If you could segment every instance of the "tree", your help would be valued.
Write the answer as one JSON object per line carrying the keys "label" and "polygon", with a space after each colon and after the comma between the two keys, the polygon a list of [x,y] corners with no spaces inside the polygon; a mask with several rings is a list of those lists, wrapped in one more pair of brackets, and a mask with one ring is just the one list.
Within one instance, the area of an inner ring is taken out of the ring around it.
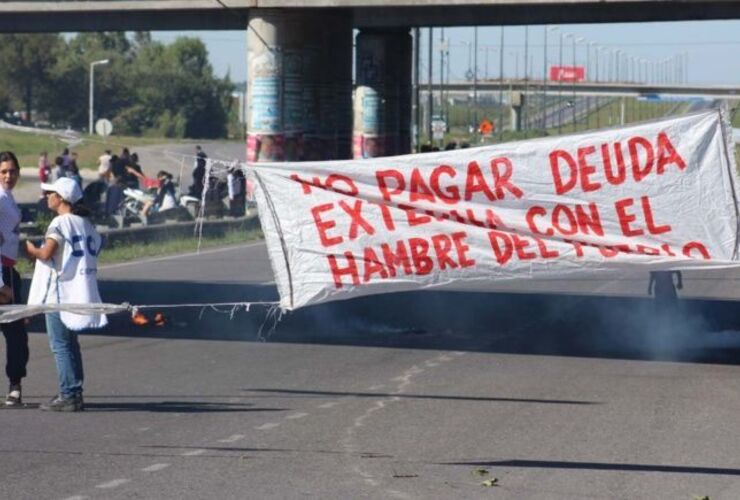
{"label": "tree", "polygon": [[79,33],[67,41],[58,35],[4,35],[0,47],[0,62],[7,71],[0,75],[0,109],[6,93],[9,106],[15,101],[24,103],[29,113],[35,106],[45,111],[51,121],[59,125],[84,128],[88,119],[88,93],[91,61],[109,59],[110,63],[95,71],[95,113],[113,120],[117,131],[126,134],[153,134],[174,137],[194,137],[213,138],[225,136],[227,118],[231,103],[230,95],[233,87],[229,78],[221,79],[214,76],[204,44],[198,39],[183,37],[168,45],[153,40],[148,32],[136,32],[130,40],[123,32]]}
{"label": "tree", "polygon": [[0,66],[3,70],[0,74],[0,85],[7,89],[10,100],[22,104],[25,109],[27,119],[31,119],[35,104],[40,96],[48,89],[49,73],[55,62],[58,47],[63,43],[61,36],[54,34],[5,34],[0,36]]}

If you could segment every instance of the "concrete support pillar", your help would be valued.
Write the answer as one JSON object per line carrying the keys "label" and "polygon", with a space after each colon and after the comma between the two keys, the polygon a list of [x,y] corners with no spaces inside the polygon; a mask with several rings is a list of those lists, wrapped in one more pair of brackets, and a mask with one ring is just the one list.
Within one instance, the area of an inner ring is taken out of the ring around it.
{"label": "concrete support pillar", "polygon": [[270,9],[254,9],[250,14],[247,41],[248,48],[247,101],[247,159],[252,162],[318,160],[350,157],[351,118],[352,32],[350,14],[345,11],[335,11],[327,15],[311,10],[282,11]]}
{"label": "concrete support pillar", "polygon": [[411,77],[412,55],[412,39],[408,29],[400,31],[365,30],[356,37],[356,86],[354,103],[353,152],[354,158],[368,158],[404,154],[410,152],[411,136],[411,102],[412,84]]}

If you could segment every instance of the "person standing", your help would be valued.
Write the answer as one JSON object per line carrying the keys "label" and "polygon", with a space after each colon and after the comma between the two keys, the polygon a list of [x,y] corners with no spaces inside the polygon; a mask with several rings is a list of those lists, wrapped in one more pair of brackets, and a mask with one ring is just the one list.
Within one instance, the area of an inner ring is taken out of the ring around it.
{"label": "person standing", "polygon": [[50,180],[51,172],[51,168],[48,157],[48,153],[44,150],[40,155],[38,161],[38,171],[39,179],[41,183],[45,183]]}
{"label": "person standing", "polygon": [[654,295],[655,302],[657,307],[660,312],[674,312],[677,307],[678,299],[677,289],[681,290],[683,287],[681,271],[651,271],[648,289],[648,295]]}
{"label": "person standing", "polygon": [[[72,179],[62,178],[51,184],[41,185],[48,197],[49,208],[57,214],[48,227],[42,248],[26,240],[26,250],[29,257],[37,260],[29,294],[29,304],[88,304],[101,302],[97,281],[97,259],[101,246],[101,238],[88,218],[91,212],[78,203],[82,198],[82,192],[78,184]],[[108,323],[105,314],[79,314],[62,311],[45,314],[46,326],[50,347],[55,359],[59,384],[59,394],[48,403],[39,406],[42,411],[75,412],[84,410],[83,392],[84,371],[77,331],[85,329],[103,327]]]}
{"label": "person standing", "polygon": [[207,156],[200,146],[196,144],[196,155],[195,164],[192,173],[192,183],[189,189],[189,195],[200,199],[203,193],[206,170],[206,164]]}
{"label": "person standing", "polygon": [[227,182],[229,202],[229,212],[232,217],[240,217],[245,215],[246,203],[246,180],[243,171],[238,167],[231,167],[227,176]]}
{"label": "person standing", "polygon": [[110,150],[105,150],[104,154],[99,157],[98,162],[99,160],[98,168],[97,168],[99,180],[105,182],[107,185],[110,181],[111,171],[111,164],[112,156]]}
{"label": "person standing", "polygon": [[[21,278],[14,266],[17,260],[19,251],[21,212],[11,192],[20,178],[20,168],[16,156],[10,151],[0,152],[0,261],[2,265],[2,280],[10,289],[12,293],[11,304],[21,304]],[[6,342],[6,374],[9,380],[9,388],[4,405],[11,407],[17,407],[22,406],[22,394],[21,381],[26,375],[26,368],[29,356],[28,339],[25,323],[22,319],[0,325]]]}

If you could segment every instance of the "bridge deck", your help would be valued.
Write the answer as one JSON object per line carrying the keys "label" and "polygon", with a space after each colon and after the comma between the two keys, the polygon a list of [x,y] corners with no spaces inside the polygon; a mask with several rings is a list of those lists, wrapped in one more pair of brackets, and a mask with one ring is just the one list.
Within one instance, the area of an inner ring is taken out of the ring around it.
{"label": "bridge deck", "polygon": [[355,27],[464,26],[661,21],[682,20],[740,19],[740,0],[688,0],[679,2],[667,0],[374,0],[86,0],[49,1],[45,0],[13,0],[0,2],[0,32],[55,31],[244,29],[251,9],[351,9]]}

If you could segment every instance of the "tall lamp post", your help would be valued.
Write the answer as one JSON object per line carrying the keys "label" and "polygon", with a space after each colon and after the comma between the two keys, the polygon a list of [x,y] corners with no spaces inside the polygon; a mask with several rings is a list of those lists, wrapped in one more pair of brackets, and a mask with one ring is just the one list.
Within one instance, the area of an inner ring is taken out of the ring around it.
{"label": "tall lamp post", "polygon": [[577,113],[576,104],[576,82],[577,78],[576,69],[576,64],[577,60],[576,55],[576,44],[584,41],[583,37],[578,37],[574,35],[573,38],[573,69],[572,96],[572,110],[573,132],[577,131],[576,130]]}
{"label": "tall lamp post", "polygon": [[573,109],[572,113],[573,123],[573,132],[575,132],[575,68],[576,40],[576,36],[569,33],[564,35],[566,41],[572,38],[573,42],[573,50],[572,71],[573,75],[572,84],[572,105]]}
{"label": "tall lamp post", "polygon": [[547,106],[546,102],[547,98],[548,68],[547,55],[547,40],[548,26],[544,26],[543,33],[544,44],[543,57],[543,71],[542,84],[543,86],[541,111],[542,123],[541,127],[543,131],[546,130],[546,112]]}
{"label": "tall lamp post", "polygon": [[563,48],[563,34],[561,31],[559,34],[559,52],[558,91],[558,135],[561,135],[562,131],[562,80]]}
{"label": "tall lamp post", "polygon": [[109,59],[94,61],[90,63],[90,70],[89,93],[89,124],[88,133],[92,135],[93,134],[94,98],[94,67],[97,65],[104,65],[109,63]]}

